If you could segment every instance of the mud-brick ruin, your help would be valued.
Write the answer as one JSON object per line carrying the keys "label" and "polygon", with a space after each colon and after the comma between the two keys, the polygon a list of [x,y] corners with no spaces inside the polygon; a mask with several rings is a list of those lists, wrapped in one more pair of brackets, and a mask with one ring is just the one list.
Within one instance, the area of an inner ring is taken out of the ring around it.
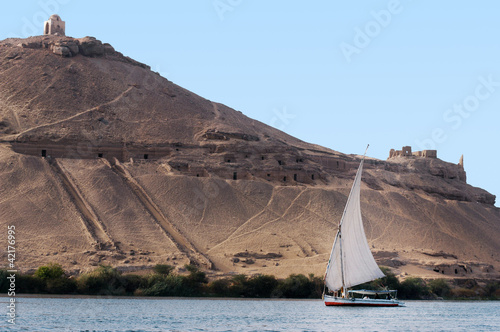
{"label": "mud-brick ruin", "polygon": [[412,152],[412,150],[411,146],[405,146],[400,150],[390,149],[389,159],[390,159],[398,157],[404,157],[415,156],[427,158],[437,158],[437,150],[425,150]]}

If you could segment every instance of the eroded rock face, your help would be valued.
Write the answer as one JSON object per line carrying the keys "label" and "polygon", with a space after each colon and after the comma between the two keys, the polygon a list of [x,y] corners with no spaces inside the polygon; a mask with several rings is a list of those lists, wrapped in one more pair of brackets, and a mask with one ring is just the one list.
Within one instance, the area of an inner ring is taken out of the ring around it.
{"label": "eroded rock face", "polygon": [[400,157],[392,158],[385,163],[385,170],[400,173],[419,173],[425,169],[429,174],[446,179],[457,179],[463,182],[466,182],[466,173],[462,166],[449,163],[444,163],[436,158],[429,158],[414,156],[409,157]]}
{"label": "eroded rock face", "polygon": [[13,44],[21,48],[34,49],[47,49],[57,55],[64,57],[73,57],[78,55],[82,55],[88,57],[101,57],[105,56],[120,61],[132,64],[144,68],[149,69],[150,67],[144,64],[134,60],[118,52],[108,43],[103,43],[94,37],[75,38],[63,36],[51,35],[47,35],[43,36],[38,36],[25,39],[8,39],[2,42],[9,44]]}
{"label": "eroded rock face", "polygon": [[461,166],[443,161],[439,159],[432,159],[420,157],[405,158],[393,158],[380,167],[385,172],[379,172],[377,177],[370,179],[370,183],[375,182],[379,184],[384,183],[394,187],[412,191],[421,191],[431,195],[449,200],[460,201],[484,203],[490,205],[494,205],[497,197],[480,188],[476,188],[472,187],[466,183],[466,172]]}
{"label": "eroded rock face", "polygon": [[45,36],[31,37],[20,43],[16,45],[23,48],[34,49],[40,49],[45,48],[51,50],[55,54],[63,56],[74,56],[79,54],[79,41],[70,37],[58,36],[54,36]]}
{"label": "eroded rock face", "polygon": [[[60,45],[63,47],[67,47],[69,50],[72,56],[76,56],[79,52],[79,46],[77,42],[76,41],[68,40],[67,41],[63,41],[59,42],[59,46]],[[54,45],[58,45],[58,43],[57,43]]]}
{"label": "eroded rock face", "polygon": [[98,40],[93,37],[83,37],[85,38],[78,39],[79,45],[79,49],[82,55],[87,56],[100,56],[104,55],[105,51],[104,47],[101,41]]}
{"label": "eroded rock face", "polygon": [[58,46],[54,45],[52,48],[53,53],[58,55],[65,56],[71,56],[71,52],[69,48],[65,46]]}

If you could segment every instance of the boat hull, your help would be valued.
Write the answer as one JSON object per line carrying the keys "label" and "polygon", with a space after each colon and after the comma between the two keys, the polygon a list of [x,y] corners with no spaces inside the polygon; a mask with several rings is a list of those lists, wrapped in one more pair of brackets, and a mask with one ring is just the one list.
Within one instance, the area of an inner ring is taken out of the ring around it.
{"label": "boat hull", "polygon": [[342,298],[329,296],[325,296],[324,300],[325,306],[354,306],[377,307],[392,307],[403,306],[403,303],[395,299],[388,300],[384,299],[371,299],[349,298]]}

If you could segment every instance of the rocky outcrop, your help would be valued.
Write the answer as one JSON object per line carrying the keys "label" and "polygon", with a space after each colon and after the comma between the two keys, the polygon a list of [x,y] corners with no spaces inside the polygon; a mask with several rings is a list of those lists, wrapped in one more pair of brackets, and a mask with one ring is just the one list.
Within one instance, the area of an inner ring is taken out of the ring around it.
{"label": "rocky outcrop", "polygon": [[62,41],[57,41],[53,44],[51,46],[53,53],[58,55],[65,56],[75,56],[80,53],[80,46],[78,42],[79,41],[69,40],[60,40]]}
{"label": "rocky outcrop", "polygon": [[15,39],[8,39],[4,41],[12,44],[18,41],[17,46],[22,48],[33,49],[47,49],[57,55],[64,57],[73,57],[79,55],[79,54],[88,57],[100,57],[107,56],[116,60],[126,62],[143,68],[150,69],[150,67],[144,64],[125,56],[119,52],[116,52],[114,48],[108,43],[103,43],[94,37],[75,38],[63,36],[51,35],[41,36],[31,37],[23,40]]}
{"label": "rocky outcrop", "polygon": [[444,162],[436,158],[435,159],[412,156],[413,157],[397,158],[393,158],[387,161],[384,166],[384,169],[388,171],[400,173],[421,173],[423,170],[430,175],[447,179],[456,179],[463,182],[466,182],[466,173],[463,167],[455,164]]}
{"label": "rocky outcrop", "polygon": [[[78,39],[79,44],[79,48],[82,55],[87,56],[101,56],[105,54],[105,49],[101,41],[98,40],[92,37],[83,37],[85,38]],[[114,49],[113,49],[111,54],[115,53],[114,52]]]}
{"label": "rocky outcrop", "polygon": [[[394,187],[412,191],[421,191],[442,198],[451,200],[482,203],[490,205],[494,205],[497,197],[480,188],[476,188],[472,187],[466,183],[466,174],[463,167],[437,159],[433,159],[417,157],[407,157],[405,158],[395,158],[385,162],[383,166],[378,166],[385,171],[378,174],[376,180]],[[375,180],[371,179],[371,182],[367,182],[372,187]]]}

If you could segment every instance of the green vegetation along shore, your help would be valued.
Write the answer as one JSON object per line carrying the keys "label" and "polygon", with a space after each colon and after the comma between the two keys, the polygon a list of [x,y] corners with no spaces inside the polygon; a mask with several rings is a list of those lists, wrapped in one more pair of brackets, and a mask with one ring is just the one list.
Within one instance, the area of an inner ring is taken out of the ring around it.
{"label": "green vegetation along shore", "polygon": [[[91,272],[79,275],[78,277],[68,276],[59,264],[48,264],[37,269],[34,274],[15,274],[15,292],[29,294],[102,295],[122,296],[126,295],[145,296],[208,297],[269,298],[321,298],[323,287],[323,279],[312,275],[293,274],[285,279],[278,279],[271,275],[259,275],[253,276],[238,275],[208,281],[206,274],[193,265],[185,265],[186,275],[173,274],[173,267],[168,265],[156,265],[150,275],[123,274],[113,267],[102,265]],[[475,279],[453,280],[437,279],[426,281],[420,278],[409,277],[401,282],[387,269],[383,269],[387,277],[356,287],[360,289],[378,289],[386,287],[398,290],[399,299],[500,299],[500,281],[493,281],[478,283]],[[12,275],[4,270],[0,270],[0,293],[8,293],[11,279],[6,279]]]}

